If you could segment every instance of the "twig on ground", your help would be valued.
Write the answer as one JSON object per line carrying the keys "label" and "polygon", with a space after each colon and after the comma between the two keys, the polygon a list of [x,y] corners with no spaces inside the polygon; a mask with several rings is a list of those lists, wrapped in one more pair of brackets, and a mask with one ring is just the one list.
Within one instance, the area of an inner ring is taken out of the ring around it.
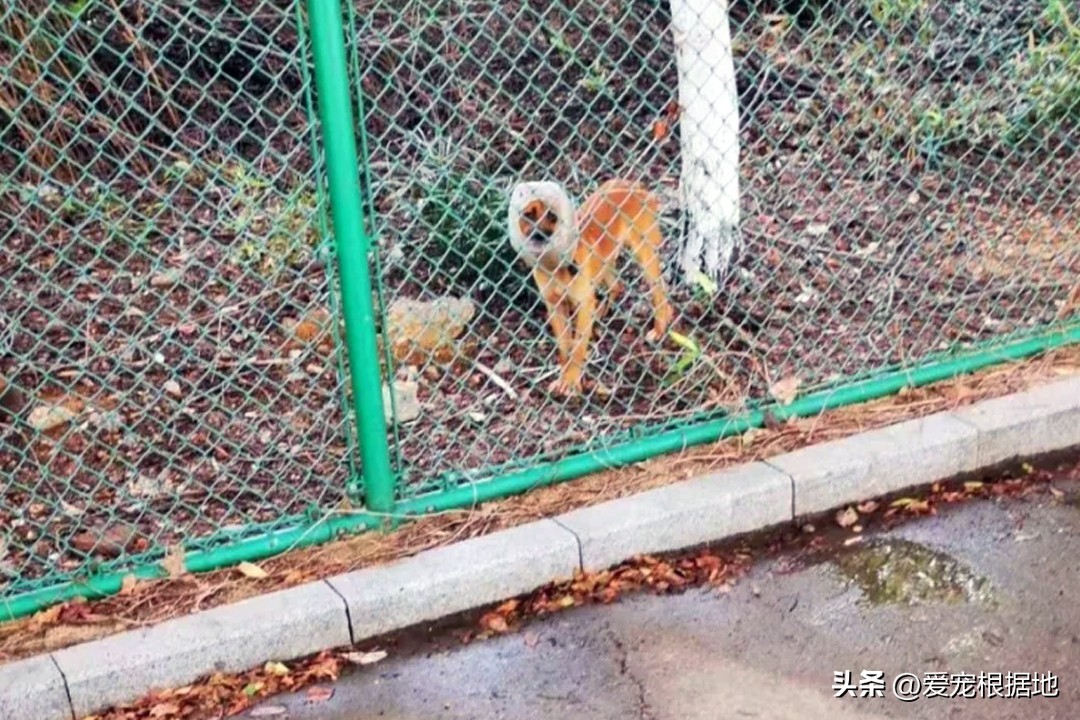
{"label": "twig on ground", "polygon": [[491,368],[478,360],[474,360],[474,364],[477,370],[489,378],[495,384],[505,392],[509,398],[516,401],[519,399],[519,395],[515,389],[504,379]]}

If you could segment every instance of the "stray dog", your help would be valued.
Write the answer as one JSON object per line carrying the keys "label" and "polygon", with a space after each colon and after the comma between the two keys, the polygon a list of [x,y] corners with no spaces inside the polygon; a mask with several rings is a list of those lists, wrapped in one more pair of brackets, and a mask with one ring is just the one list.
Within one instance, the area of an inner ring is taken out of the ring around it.
{"label": "stray dog", "polygon": [[[518,183],[512,190],[508,212],[510,243],[529,266],[547,309],[548,318],[557,343],[561,374],[550,386],[551,391],[562,396],[579,394],[594,323],[621,294],[624,286],[617,276],[616,262],[623,246],[628,247],[638,262],[649,285],[655,323],[646,338],[652,343],[664,337],[674,315],[662,277],[659,250],[662,243],[658,199],[639,183],[616,179],[603,183],[577,210],[561,184],[546,181]],[[597,304],[597,288],[606,289],[607,297],[602,307]]]}

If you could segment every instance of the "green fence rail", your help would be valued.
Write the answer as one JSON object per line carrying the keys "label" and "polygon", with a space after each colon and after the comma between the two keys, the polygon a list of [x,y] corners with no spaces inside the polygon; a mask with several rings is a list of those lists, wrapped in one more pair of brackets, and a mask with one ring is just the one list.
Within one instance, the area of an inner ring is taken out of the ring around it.
{"label": "green fence rail", "polygon": [[[743,432],[762,423],[768,407],[781,418],[862,401],[1080,340],[1080,12],[1062,0],[813,0],[753,3],[694,0],[543,2],[356,0],[281,0],[162,2],[13,0],[0,9],[0,616],[19,617],[62,599],[116,593],[126,575],[163,576],[178,565],[200,572],[382,526],[389,519],[460,507]],[[559,183],[576,208],[610,178],[636,182],[658,201],[663,280],[676,314],[670,331],[652,343],[650,291],[628,251],[618,268],[623,294],[598,293],[606,308],[592,330],[580,394],[566,398],[549,387],[561,375],[555,336],[534,278],[510,242],[514,187],[529,180]],[[735,239],[733,249],[691,254],[694,237]],[[688,272],[688,257],[719,261],[715,279]]]}

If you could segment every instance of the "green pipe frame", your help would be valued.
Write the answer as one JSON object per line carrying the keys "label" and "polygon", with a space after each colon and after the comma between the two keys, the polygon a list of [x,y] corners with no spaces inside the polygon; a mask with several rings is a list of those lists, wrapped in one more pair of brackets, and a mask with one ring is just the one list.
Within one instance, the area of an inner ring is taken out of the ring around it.
{"label": "green pipe frame", "polygon": [[[342,515],[188,556],[187,570],[196,573],[232,566],[244,561],[256,561],[293,549],[329,542],[343,534],[375,529],[393,521],[448,510],[465,508],[614,467],[621,466],[696,445],[713,442],[763,426],[765,411],[780,419],[810,416],[824,411],[892,395],[907,387],[919,387],[1009,361],[1013,361],[1068,345],[1080,343],[1080,323],[1070,327],[989,349],[983,349],[907,370],[891,371],[856,383],[807,395],[786,406],[774,405],[753,412],[622,444],[611,448],[566,458],[471,486],[462,487],[431,497],[420,497],[397,504],[391,514],[365,512]],[[78,597],[93,599],[117,593],[126,574],[145,579],[166,576],[159,565],[145,565],[130,573],[113,573],[78,583],[68,583],[30,592],[5,602],[0,608],[0,622],[26,616],[51,605]]]}
{"label": "green pipe frame", "polygon": [[339,0],[308,0],[319,112],[322,126],[332,216],[339,266],[342,305],[353,405],[358,428],[365,506],[379,513],[392,511],[394,501],[394,481],[386,432],[382,386],[370,273],[367,258],[371,243],[365,227],[359,181],[360,175],[344,41],[345,32]]}

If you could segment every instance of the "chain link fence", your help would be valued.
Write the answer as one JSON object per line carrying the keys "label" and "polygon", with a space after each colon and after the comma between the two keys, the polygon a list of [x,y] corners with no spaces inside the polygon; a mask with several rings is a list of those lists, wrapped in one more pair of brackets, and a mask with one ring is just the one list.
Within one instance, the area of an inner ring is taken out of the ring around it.
{"label": "chain link fence", "polygon": [[[731,4],[730,20],[740,115],[741,242],[730,271],[716,294],[682,281],[677,265],[687,219],[678,188],[684,157],[679,124],[679,71],[670,1],[374,3],[354,35],[365,56],[363,84],[385,295],[406,318],[421,301],[449,336],[460,333],[447,362],[431,356],[402,358],[395,371],[418,388],[420,407],[399,418],[398,445],[406,495],[499,474],[511,468],[613,445],[897,368],[1062,325],[1074,307],[1080,260],[1080,151],[1080,13],[1064,2],[949,0],[845,0]],[[632,263],[620,274],[630,287],[595,328],[582,400],[566,401],[545,390],[557,370],[555,343],[532,279],[507,242],[507,199],[515,183],[542,179],[562,183],[577,204],[610,177],[639,181],[659,197],[676,334],[657,346],[644,339],[651,322],[648,291]]]}
{"label": "chain link fence", "polygon": [[341,501],[356,470],[336,335],[329,333],[335,279],[322,247],[323,201],[313,144],[308,73],[310,57],[296,3],[286,0],[163,2],[15,0],[0,7],[0,305],[5,331],[0,377],[6,387],[0,428],[0,599],[157,560],[183,543],[189,551],[239,542]]}
{"label": "chain link fence", "polygon": [[[374,247],[372,269],[397,499],[418,506],[540,464],[640,441],[891,371],[1076,326],[1080,292],[1080,13],[1063,0],[796,0],[731,4],[730,27],[739,113],[739,244],[717,287],[686,281],[678,266],[690,219],[679,188],[685,160],[678,53],[670,0],[432,0],[358,0],[346,6],[348,64],[360,107],[363,203]],[[326,219],[303,7],[288,0],[154,2],[17,0],[0,10],[0,164],[0,311],[5,323],[0,419],[0,599],[65,581],[153,562],[183,541],[189,551],[237,543],[354,503],[359,454],[337,318],[340,297]],[[547,390],[559,372],[554,335],[532,275],[508,242],[508,199],[515,183],[558,181],[577,205],[611,177],[641,182],[660,201],[665,280],[677,316],[669,334],[650,344],[651,310],[639,267],[620,262],[625,292],[611,303],[593,331],[581,397],[563,398]]]}

